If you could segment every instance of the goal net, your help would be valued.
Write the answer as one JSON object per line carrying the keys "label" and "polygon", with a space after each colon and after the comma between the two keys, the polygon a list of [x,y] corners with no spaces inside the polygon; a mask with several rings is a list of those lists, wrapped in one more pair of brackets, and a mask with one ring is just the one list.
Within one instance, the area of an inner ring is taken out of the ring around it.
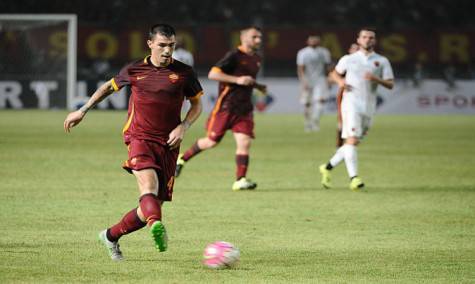
{"label": "goal net", "polygon": [[0,14],[0,108],[40,108],[44,109],[59,108],[74,108],[73,101],[76,90],[77,15],[43,14],[28,15],[24,14]]}

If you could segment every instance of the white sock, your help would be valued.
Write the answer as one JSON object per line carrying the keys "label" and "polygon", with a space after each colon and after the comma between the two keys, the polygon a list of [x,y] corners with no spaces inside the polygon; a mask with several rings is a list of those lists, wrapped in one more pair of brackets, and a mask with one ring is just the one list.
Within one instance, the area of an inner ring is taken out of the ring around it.
{"label": "white sock", "polygon": [[336,152],[330,160],[329,163],[330,163],[332,167],[336,167],[337,165],[343,161],[344,157],[344,151],[343,147],[346,145],[344,145],[339,148],[338,148]]}
{"label": "white sock", "polygon": [[319,102],[315,102],[314,109],[314,111],[312,115],[313,121],[317,124],[315,125],[320,125],[320,120],[323,113],[324,108],[324,104],[323,103],[318,101]]}
{"label": "white sock", "polygon": [[348,144],[346,144],[342,146],[344,154],[344,158],[348,174],[350,178],[356,176],[358,171],[357,151],[356,146]]}

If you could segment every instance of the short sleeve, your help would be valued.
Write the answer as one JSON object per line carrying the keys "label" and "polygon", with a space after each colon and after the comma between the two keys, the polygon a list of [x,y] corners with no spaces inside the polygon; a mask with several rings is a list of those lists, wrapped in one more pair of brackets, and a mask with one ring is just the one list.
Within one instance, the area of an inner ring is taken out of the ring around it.
{"label": "short sleeve", "polygon": [[226,54],[226,55],[213,66],[220,69],[225,73],[229,73],[227,74],[233,73],[235,69],[237,66],[237,54],[235,51],[231,51],[227,53]]}
{"label": "short sleeve", "polygon": [[305,65],[304,53],[303,50],[301,50],[297,53],[296,64],[301,66],[304,65]]}
{"label": "short sleeve", "polygon": [[197,98],[203,95],[203,90],[201,85],[194,70],[191,69],[191,70],[184,89],[184,95],[189,99]]}
{"label": "short sleeve", "polygon": [[119,90],[123,87],[130,84],[129,67],[130,69],[131,64],[129,64],[122,68],[118,74],[111,79],[111,82],[115,92]]}
{"label": "short sleeve", "polygon": [[335,68],[336,72],[341,75],[345,74],[347,70],[348,60],[348,56],[346,55],[339,60]]}
{"label": "short sleeve", "polygon": [[383,66],[382,79],[385,80],[394,79],[394,76],[392,68],[390,63],[388,59],[386,57],[385,60],[383,62]]}

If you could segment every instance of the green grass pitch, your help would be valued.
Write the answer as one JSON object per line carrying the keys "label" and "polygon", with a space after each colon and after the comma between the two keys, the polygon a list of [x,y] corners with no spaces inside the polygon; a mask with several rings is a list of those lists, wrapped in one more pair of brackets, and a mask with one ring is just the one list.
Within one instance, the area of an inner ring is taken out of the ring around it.
{"label": "green grass pitch", "polygon": [[[229,132],[218,147],[196,157],[187,164],[175,185],[174,201],[164,206],[163,213],[170,239],[168,252],[157,253],[146,229],[124,237],[120,242],[126,261],[113,263],[97,241],[97,232],[119,220],[124,213],[137,205],[136,180],[120,168],[126,157],[126,147],[122,144],[121,129],[125,120],[125,112],[91,111],[83,122],[68,135],[63,132],[62,125],[66,111],[2,111],[0,119],[0,283],[112,283],[459,283],[474,283],[475,276],[475,116],[377,116],[370,134],[358,149],[360,174],[367,186],[367,193],[350,192],[344,164],[333,172],[334,189],[321,189],[317,167],[329,159],[335,148],[335,116],[324,116],[320,133],[303,133],[303,118],[299,115],[256,115],[256,139],[253,143],[249,176],[259,184],[256,192],[231,192],[234,176],[234,142]],[[204,268],[200,262],[205,245],[217,239],[232,242],[241,249],[241,263],[236,269],[215,271]],[[204,134],[203,124],[207,115],[203,115],[187,134],[182,150]]]}

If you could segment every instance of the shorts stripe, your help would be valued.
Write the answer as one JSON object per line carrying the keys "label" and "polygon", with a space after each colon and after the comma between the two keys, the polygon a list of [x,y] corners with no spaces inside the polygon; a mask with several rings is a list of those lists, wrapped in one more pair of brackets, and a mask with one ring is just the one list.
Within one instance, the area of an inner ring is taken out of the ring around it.
{"label": "shorts stripe", "polygon": [[215,121],[216,115],[219,110],[221,107],[222,101],[224,97],[228,94],[230,89],[229,85],[227,85],[219,97],[219,98],[212,112],[210,120],[208,127],[208,135],[209,133],[209,132],[212,128]]}

